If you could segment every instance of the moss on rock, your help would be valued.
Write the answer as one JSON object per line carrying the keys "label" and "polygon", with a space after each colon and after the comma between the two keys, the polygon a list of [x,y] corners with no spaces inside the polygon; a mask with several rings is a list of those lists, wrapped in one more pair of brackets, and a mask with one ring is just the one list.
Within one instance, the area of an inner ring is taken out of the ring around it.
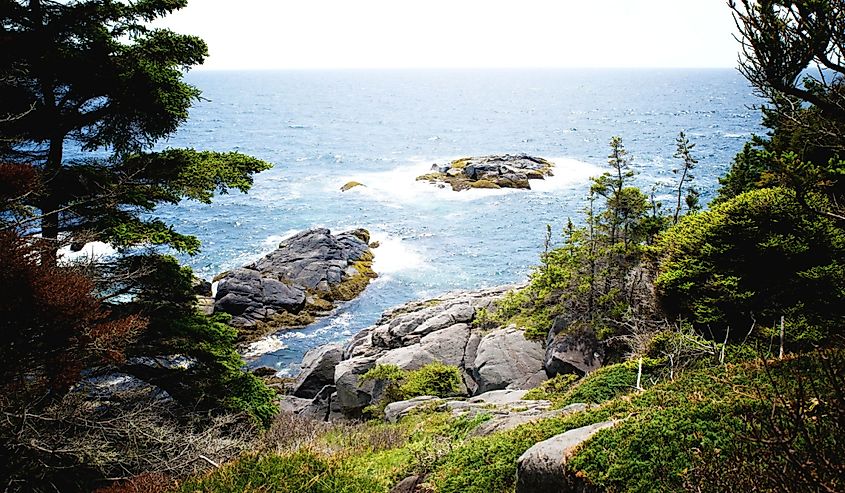
{"label": "moss on rock", "polygon": [[345,279],[335,286],[331,287],[330,294],[332,300],[337,301],[348,301],[354,299],[367,287],[371,280],[379,277],[372,268],[373,262],[373,255],[369,250],[358,260],[352,266],[357,273]]}
{"label": "moss on rock", "polygon": [[471,158],[460,158],[462,159],[455,160],[451,162],[449,167],[453,169],[462,169],[466,167],[468,165]]}
{"label": "moss on rock", "polygon": [[497,184],[491,181],[484,179],[474,181],[470,183],[470,187],[474,188],[485,189],[500,189],[501,187]]}
{"label": "moss on rock", "polygon": [[457,159],[442,167],[436,165],[431,169],[436,170],[417,177],[416,181],[428,181],[441,187],[447,184],[455,191],[459,191],[471,189],[488,189],[509,188],[530,189],[529,179],[542,179],[546,176],[552,176],[552,169],[555,164],[545,159],[524,155],[501,155],[499,156],[469,157]]}
{"label": "moss on rock", "polygon": [[443,173],[437,172],[428,173],[417,177],[415,181],[430,181],[434,182],[439,181],[444,181],[448,177]]}

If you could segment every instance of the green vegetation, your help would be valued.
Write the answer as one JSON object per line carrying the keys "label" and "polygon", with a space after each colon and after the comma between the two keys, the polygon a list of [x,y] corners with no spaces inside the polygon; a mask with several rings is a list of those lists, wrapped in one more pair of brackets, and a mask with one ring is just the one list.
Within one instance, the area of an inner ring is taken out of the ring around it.
{"label": "green vegetation", "polygon": [[576,374],[559,374],[545,381],[538,386],[528,391],[523,398],[527,400],[550,400],[555,399],[567,392],[579,378]]}
{"label": "green vegetation", "polygon": [[845,232],[829,219],[815,215],[803,208],[792,191],[776,188],[746,192],[705,212],[687,217],[676,227],[669,230],[659,240],[660,263],[656,282],[664,305],[668,312],[684,316],[715,339],[746,340],[752,328],[768,339],[781,317],[785,319],[787,341],[794,343],[822,343],[834,334],[840,334],[845,318],[842,301],[845,297]]}
{"label": "green vegetation", "polygon": [[188,492],[201,491],[230,492],[244,492],[256,487],[272,487],[273,491],[289,493],[311,492],[318,493],[358,493],[366,491],[385,491],[384,485],[371,476],[355,470],[354,465],[342,458],[326,458],[309,451],[302,451],[286,456],[272,455],[248,456],[202,479],[189,481],[182,486],[180,491]]}
{"label": "green vegetation", "polygon": [[563,233],[564,242],[561,247],[552,249],[552,228],[547,226],[546,249],[541,258],[541,265],[532,273],[530,285],[522,291],[511,293],[497,304],[496,318],[503,324],[513,323],[525,329],[527,338],[545,339],[556,319],[562,320],[560,331],[569,332],[580,330],[593,331],[601,340],[624,334],[623,324],[626,318],[650,315],[647,282],[643,279],[630,279],[630,272],[641,263],[645,245],[663,223],[656,208],[649,208],[648,199],[638,188],[629,186],[634,174],[630,167],[631,159],[620,138],[614,136],[611,140],[608,164],[611,170],[592,180],[584,227],[576,227],[570,219]]}
{"label": "green vegetation", "polygon": [[[208,50],[202,39],[154,27],[155,20],[188,5],[186,0],[149,0],[134,2],[87,0],[64,2],[34,0],[4,2],[0,16],[0,215],[0,238],[6,251],[0,283],[3,355],[19,353],[21,358],[2,358],[18,365],[2,383],[2,412],[10,419],[0,427],[0,473],[9,480],[7,488],[29,490],[92,490],[107,478],[167,470],[181,476],[197,469],[178,458],[218,450],[222,459],[241,452],[239,433],[255,424],[266,427],[277,412],[274,392],[247,371],[235,348],[236,334],[224,318],[198,314],[190,269],[181,268],[167,250],[194,255],[200,249],[199,239],[181,233],[154,216],[157,206],[191,200],[209,204],[214,195],[251,189],[254,174],[272,165],[241,153],[156,148],[186,121],[190,107],[201,92],[184,81],[186,70],[203,62]],[[149,389],[164,389],[174,401],[162,406],[152,393],[116,388],[114,396],[78,398],[76,389],[87,377],[125,377]],[[57,252],[65,246],[75,252],[94,240],[116,247],[118,255],[78,265],[59,264]]]}
{"label": "green vegetation", "polygon": [[408,371],[391,364],[378,364],[360,377],[361,382],[372,381],[379,381],[385,386],[379,402],[365,409],[365,413],[374,416],[382,415],[385,407],[392,402],[405,400],[420,396],[426,396],[445,397],[458,394],[461,390],[461,379],[460,370],[456,367],[437,362],[433,362],[415,370]]}
{"label": "green vegetation", "polygon": [[271,428],[264,440],[263,453],[249,455],[206,476],[193,479],[181,485],[180,491],[244,491],[249,489],[297,492],[311,491],[386,492],[398,481],[411,474],[427,474],[455,446],[465,441],[469,432],[490,417],[482,414],[472,418],[463,417],[453,418],[443,413],[410,416],[396,424],[370,422],[350,425],[330,425],[317,429],[307,430],[311,433],[307,446],[290,446],[293,433],[304,428],[313,427],[315,423],[280,416],[278,425]]}

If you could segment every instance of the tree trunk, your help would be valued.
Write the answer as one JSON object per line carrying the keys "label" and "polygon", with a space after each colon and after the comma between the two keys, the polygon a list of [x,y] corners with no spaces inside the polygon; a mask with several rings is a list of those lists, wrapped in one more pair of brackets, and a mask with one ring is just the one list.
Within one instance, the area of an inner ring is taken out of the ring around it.
{"label": "tree trunk", "polygon": [[62,206],[57,198],[56,179],[61,167],[63,156],[63,138],[55,138],[51,140],[48,156],[43,175],[43,196],[39,205],[43,216],[41,220],[41,236],[46,242],[45,248],[42,252],[41,262],[45,265],[56,265],[59,240],[60,214],[58,210]]}

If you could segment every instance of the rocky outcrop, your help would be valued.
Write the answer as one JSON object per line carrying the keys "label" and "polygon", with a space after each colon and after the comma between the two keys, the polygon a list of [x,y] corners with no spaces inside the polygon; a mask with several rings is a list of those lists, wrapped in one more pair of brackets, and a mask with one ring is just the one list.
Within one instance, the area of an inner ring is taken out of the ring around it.
{"label": "rocky outcrop", "polygon": [[512,429],[520,425],[546,418],[565,415],[586,410],[588,405],[580,403],[572,404],[560,409],[551,409],[551,402],[544,400],[523,400],[526,390],[496,390],[466,399],[447,399],[430,396],[423,396],[388,404],[385,409],[385,420],[394,423],[411,414],[434,411],[439,412],[449,411],[454,416],[467,415],[471,417],[482,413],[491,417],[470,432],[470,436],[483,436]]}
{"label": "rocky outcrop", "polygon": [[503,329],[497,330],[483,336],[478,345],[473,367],[473,378],[477,386],[478,393],[508,388],[526,389],[535,387],[547,378],[543,365],[544,353],[542,345],[539,341],[527,340],[523,331],[518,329],[514,326],[510,326]]}
{"label": "rocky outcrop", "polygon": [[547,374],[550,378],[559,374],[577,374],[583,376],[601,367],[604,359],[604,347],[597,338],[594,331],[589,328],[573,328],[558,318],[554,324],[548,336],[544,359],[544,364]]}
{"label": "rocky outcrop", "polygon": [[581,493],[592,491],[581,479],[572,474],[567,473],[565,466],[567,461],[576,447],[589,439],[600,430],[614,426],[617,421],[607,421],[571,430],[535,444],[519,457],[517,468],[517,493],[545,493],[553,491],[563,493]]}
{"label": "rocky outcrop", "polygon": [[315,316],[332,309],[334,302],[351,300],[359,294],[376,275],[372,269],[373,255],[368,245],[369,233],[362,229],[332,235],[328,229],[319,228],[302,232],[282,242],[277,249],[254,263],[218,276],[218,282],[213,311],[232,314],[232,325],[239,329],[243,339],[254,339],[281,327],[300,326],[312,322]]}
{"label": "rocky outcrop", "polygon": [[[302,371],[294,387],[294,398],[311,398],[321,385],[332,385],[336,390],[336,397],[332,404],[339,412],[352,417],[358,416],[364,408],[379,401],[384,390],[384,383],[377,380],[362,381],[360,377],[378,364],[395,365],[404,370],[416,370],[430,363],[439,362],[458,367],[462,375],[461,393],[468,397],[499,389],[529,389],[546,379],[543,363],[544,352],[540,342],[525,340],[524,333],[513,326],[483,329],[475,325],[475,317],[482,309],[489,312],[495,310],[494,302],[515,286],[503,286],[495,288],[447,293],[439,298],[411,302],[386,311],[376,323],[356,334],[344,349],[341,359],[337,362],[337,346],[327,346],[310,351],[303,361]],[[330,382],[326,376],[333,365],[333,378]],[[397,410],[397,417],[404,411]]]}
{"label": "rocky outcrop", "polygon": [[301,364],[301,370],[297,377],[294,387],[293,396],[304,398],[313,398],[326,386],[333,385],[335,368],[342,358],[343,350],[340,345],[328,344],[311,350],[306,353]]}
{"label": "rocky outcrop", "polygon": [[444,401],[436,397],[432,396],[421,396],[409,400],[399,401],[388,404],[385,408],[384,412],[386,421],[394,423],[411,412],[418,409],[425,404],[430,403],[440,404]]}
{"label": "rocky outcrop", "polygon": [[474,188],[511,188],[530,189],[529,179],[542,179],[546,176],[551,176],[554,164],[542,158],[525,155],[511,155],[507,154],[459,159],[443,166],[434,163],[430,173],[417,177],[418,181],[427,181],[443,186],[447,184],[451,186],[453,190],[458,191]]}
{"label": "rocky outcrop", "polygon": [[345,413],[355,415],[365,406],[375,402],[380,398],[380,389],[372,381],[359,384],[358,377],[377,364],[393,364],[405,370],[415,370],[429,363],[437,361],[458,367],[462,373],[464,395],[474,395],[488,390],[530,388],[546,378],[542,365],[543,350],[540,344],[525,339],[522,332],[512,327],[483,331],[472,324],[479,310],[494,310],[493,303],[513,286],[506,286],[483,290],[453,292],[436,299],[412,302],[384,313],[377,323],[356,335],[346,348],[343,361],[336,369],[335,376],[340,408]]}

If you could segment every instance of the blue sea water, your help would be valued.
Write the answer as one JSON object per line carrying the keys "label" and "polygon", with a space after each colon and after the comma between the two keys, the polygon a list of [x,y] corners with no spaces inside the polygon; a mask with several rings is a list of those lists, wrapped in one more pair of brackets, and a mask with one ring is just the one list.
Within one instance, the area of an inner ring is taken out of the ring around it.
{"label": "blue sea water", "polygon": [[[483,287],[524,280],[539,259],[547,223],[559,233],[570,217],[578,223],[590,177],[603,172],[611,136],[620,135],[632,156],[638,183],[647,189],[656,184],[658,195],[668,198],[678,161],[673,158],[677,133],[683,129],[695,144],[694,154],[699,160],[694,182],[708,201],[732,159],[752,133],[761,133],[759,113],[750,107],[759,104],[745,80],[734,70],[408,70],[400,71],[320,71],[192,72],[187,79],[202,90],[204,99],[192,109],[189,122],[164,145],[224,151],[237,150],[272,162],[274,169],[257,175],[251,192],[217,197],[212,205],[189,203],[159,209],[156,214],[183,232],[196,235],[204,242],[201,254],[182,259],[204,278],[254,260],[272,250],[284,237],[317,225],[338,231],[364,226],[380,242],[374,267],[380,276],[359,298],[338,308],[332,315],[304,329],[280,333],[249,349],[250,365],[273,365],[283,373],[294,371],[304,352],[319,344],[344,340],[375,321],[383,310],[403,302],[456,289]],[[413,180],[432,166],[458,157],[498,153],[527,153],[557,161],[554,179],[532,183],[533,191],[473,190],[456,193]],[[367,185],[342,193],[339,187],[352,179]]]}

